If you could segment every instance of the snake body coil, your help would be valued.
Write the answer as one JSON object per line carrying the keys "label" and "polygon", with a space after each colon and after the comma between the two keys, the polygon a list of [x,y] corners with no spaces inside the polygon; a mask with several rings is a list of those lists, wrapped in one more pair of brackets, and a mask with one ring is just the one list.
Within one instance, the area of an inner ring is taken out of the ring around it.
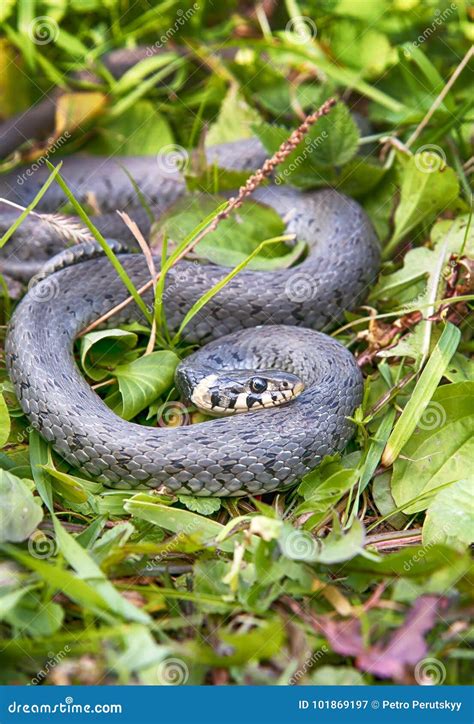
{"label": "snake body coil", "polygon": [[[128,295],[107,258],[96,258],[59,269],[32,287],[14,312],[6,344],[8,368],[21,406],[33,425],[67,461],[102,482],[121,488],[164,486],[171,491],[196,495],[227,495],[258,494],[289,486],[327,455],[343,448],[353,432],[349,418],[361,400],[362,378],[352,355],[338,342],[317,331],[335,325],[345,311],[361,304],[380,266],[377,241],[368,219],[358,204],[333,190],[303,193],[292,188],[274,185],[256,190],[255,199],[273,207],[287,222],[287,232],[308,243],[308,255],[298,267],[273,272],[243,271],[231,280],[193,319],[184,332],[186,340],[206,345],[183,363],[185,370],[202,367],[210,371],[284,369],[302,379],[306,390],[287,405],[173,429],[153,428],[127,422],[116,416],[90,388],[77,369],[73,355],[73,342],[79,331]],[[192,304],[225,274],[221,267],[182,261],[169,271],[164,298],[168,323],[175,330]],[[115,191],[107,164],[100,170],[100,161],[73,160],[63,166],[64,175],[80,199],[92,188],[99,206],[105,210],[129,204],[124,181]],[[168,202],[184,192],[182,179],[176,171],[165,174],[156,171],[156,160],[129,159],[126,166],[137,183],[158,202]],[[220,165],[235,168],[259,165],[263,149],[243,143],[217,148]],[[142,255],[126,253],[119,258],[137,287],[149,280],[149,271]],[[112,320],[115,325],[138,317],[138,310],[130,304]],[[43,208],[54,208],[60,202],[53,191]]]}

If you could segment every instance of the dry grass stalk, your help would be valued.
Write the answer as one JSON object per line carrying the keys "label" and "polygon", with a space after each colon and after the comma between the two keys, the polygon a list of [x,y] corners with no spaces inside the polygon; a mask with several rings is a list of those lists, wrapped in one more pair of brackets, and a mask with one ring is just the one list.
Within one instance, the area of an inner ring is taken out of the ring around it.
{"label": "dry grass stalk", "polygon": [[[139,228],[135,221],[133,221],[127,213],[121,211],[117,211],[118,214],[132,233],[145,257],[152,281],[155,289],[158,277],[156,271],[153,257],[151,250]],[[146,350],[144,355],[150,354],[154,349],[156,337],[156,321],[154,318],[153,321],[151,331]]]}
{"label": "dry grass stalk", "polygon": [[[241,206],[246,198],[251,195],[260,184],[271,175],[277,166],[284,162],[287,157],[294,151],[318,119],[328,114],[337,101],[334,97],[326,101],[313,113],[307,116],[301,125],[292,132],[288,139],[284,141],[272,157],[266,160],[262,167],[250,176],[244,185],[240,187],[238,195],[229,199],[225,208],[213,218],[211,222],[198,234],[176,258],[175,264],[189,254],[204,237],[215,230],[220,222],[227,218],[233,211]],[[133,298],[129,297],[110,310],[82,331],[80,336],[86,334],[105,322],[112,316],[132,302]],[[156,276],[137,290],[140,295],[155,285],[160,277],[160,271]]]}

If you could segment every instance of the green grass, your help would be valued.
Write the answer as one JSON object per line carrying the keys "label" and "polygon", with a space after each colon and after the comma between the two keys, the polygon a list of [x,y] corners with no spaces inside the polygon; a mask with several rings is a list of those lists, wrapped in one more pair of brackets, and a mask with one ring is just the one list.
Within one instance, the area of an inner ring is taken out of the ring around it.
{"label": "green grass", "polygon": [[[347,315],[345,323],[331,332],[360,359],[366,383],[363,405],[355,414],[356,436],[340,457],[327,459],[291,491],[257,498],[219,500],[112,490],[68,467],[27,424],[2,370],[0,413],[0,534],[0,615],[1,683],[164,683],[178,661],[178,682],[193,684],[417,683],[406,622],[430,595],[434,612],[424,636],[425,658],[436,659],[440,682],[455,684],[470,681],[472,574],[467,545],[472,541],[472,450],[474,379],[472,323],[474,234],[469,176],[473,110],[469,79],[473,59],[444,92],[474,37],[466,3],[420,2],[317,3],[282,2],[270,17],[248,13],[241,4],[200,4],[164,47],[169,53],[146,59],[117,82],[100,60],[109,49],[153,45],[193,3],[88,2],[88,13],[76,5],[25,2],[0,9],[1,108],[5,118],[30,106],[55,84],[67,89],[53,142],[68,132],[68,141],[47,158],[57,168],[46,183],[61,183],[71,206],[98,241],[139,306],[144,304],[113,253],[59,175],[58,158],[62,153],[151,154],[171,145],[188,154],[207,134],[214,143],[257,134],[271,153],[313,109],[334,94],[339,106],[308,133],[310,153],[295,152],[279,169],[280,180],[307,189],[332,185],[358,200],[370,216],[382,242],[384,261],[381,277],[370,292],[369,307]],[[150,326],[89,333],[77,343],[78,359],[87,378],[114,409],[144,425],[202,422],[203,415],[179,402],[172,380],[178,358],[190,351],[166,325],[163,273],[153,312],[143,310],[157,325],[157,345],[149,355]],[[265,269],[286,265],[291,250],[284,243],[261,243],[280,235],[273,218],[244,204],[238,213],[256,234],[215,232],[201,252],[237,270],[252,260]],[[189,162],[185,173],[196,197],[179,236],[182,205],[161,231],[165,270],[217,212],[199,214],[199,192],[226,190],[242,183],[243,177]],[[0,164],[5,172],[22,161],[29,165],[46,154],[38,143]],[[39,45],[31,31],[36,16],[50,16],[51,41]],[[392,677],[390,639],[407,633],[407,647],[397,654],[401,675]],[[352,642],[361,656],[347,656],[342,647],[351,621],[358,634]],[[70,74],[94,66],[95,80],[72,79]],[[375,674],[360,662],[377,652]],[[353,112],[369,120],[372,127],[358,129]],[[205,294],[187,320],[216,292]],[[27,213],[1,239],[6,243]],[[187,54],[176,54],[173,43],[185,45]],[[4,299],[4,322],[9,318],[10,300]],[[146,208],[147,200],[137,188],[137,197]],[[46,186],[27,209],[34,209]]]}

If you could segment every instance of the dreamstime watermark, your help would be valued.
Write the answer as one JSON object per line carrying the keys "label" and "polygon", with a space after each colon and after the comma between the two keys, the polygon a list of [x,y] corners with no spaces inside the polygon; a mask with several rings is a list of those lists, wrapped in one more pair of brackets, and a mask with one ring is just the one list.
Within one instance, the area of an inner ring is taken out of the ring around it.
{"label": "dreamstime watermark", "polygon": [[30,685],[36,686],[42,683],[48,676],[53,669],[67,656],[71,649],[69,645],[65,645],[63,649],[57,653],[48,652],[48,658],[41,670],[37,672],[36,676],[31,680]]}
{"label": "dreamstime watermark", "polygon": [[293,675],[289,678],[288,683],[290,685],[296,685],[313,667],[317,663],[329,652],[329,647],[324,643],[319,649],[312,654],[303,664],[301,668],[297,669]]}
{"label": "dreamstime watermark", "polygon": [[53,533],[49,531],[45,531],[37,529],[30,536],[28,540],[28,550],[32,557],[39,559],[44,559],[49,558],[55,555],[57,551],[57,544]]}
{"label": "dreamstime watermark", "polygon": [[416,551],[409,559],[404,562],[403,567],[404,571],[407,573],[418,563],[422,562],[429,553],[432,548],[442,542],[451,535],[455,535],[457,531],[455,522],[448,519],[443,524],[431,540]]}
{"label": "dreamstime watermark", "polygon": [[281,549],[284,556],[293,560],[304,560],[310,558],[316,557],[321,548],[321,544],[319,540],[313,537],[308,531],[302,530],[294,530],[280,544]]}
{"label": "dreamstime watermark", "polygon": [[21,174],[17,176],[16,182],[20,187],[35,174],[46,162],[50,157],[53,154],[63,146],[71,137],[70,131],[65,131],[61,136],[57,138],[53,144],[48,149],[46,153],[41,156],[38,160],[34,162]]}
{"label": "dreamstime watermark", "polygon": [[155,55],[156,51],[164,47],[184,25],[186,25],[200,8],[200,4],[195,1],[191,8],[189,8],[185,11],[180,8],[176,11],[175,23],[165,31],[152,46],[148,46],[146,53],[148,57]]}
{"label": "dreamstime watermark", "polygon": [[30,281],[28,287],[29,295],[31,299],[38,303],[47,303],[58,297],[60,289],[59,283],[54,275],[47,277],[39,282],[36,281],[34,276]]}
{"label": "dreamstime watermark", "polygon": [[316,138],[306,138],[304,147],[292,161],[282,170],[278,174],[275,178],[275,184],[278,185],[282,184],[287,177],[296,171],[299,167],[308,157],[316,149],[327,139],[329,134],[325,131],[322,131]]}
{"label": "dreamstime watermark", "polygon": [[59,27],[57,21],[51,17],[46,15],[36,17],[31,21],[28,27],[28,35],[32,42],[38,45],[45,45],[56,41],[59,35]]}
{"label": "dreamstime watermark", "polygon": [[190,418],[187,406],[178,401],[169,401],[161,405],[157,414],[157,423],[159,427],[176,427],[185,426],[190,424]]}
{"label": "dreamstime watermark", "polygon": [[288,22],[285,27],[285,31],[290,34],[293,41],[299,44],[304,44],[316,38],[317,36],[317,27],[315,22],[307,16],[293,16]]}
{"label": "dreamstime watermark", "polygon": [[[184,286],[186,287],[196,279],[196,269],[201,266],[198,260],[187,260],[181,262],[175,267],[170,269],[166,277],[166,283],[161,298],[156,300],[156,305],[164,304],[168,300],[172,301],[181,287]],[[153,306],[149,306],[150,314],[154,311]]]}
{"label": "dreamstime watermark", "polygon": [[443,663],[436,658],[432,657],[421,659],[416,665],[414,671],[414,676],[417,683],[424,686],[431,685],[437,686],[442,685],[446,678],[446,669]]}
{"label": "dreamstime watermark", "polygon": [[35,703],[24,704],[13,700],[8,706],[8,712],[14,714],[35,714],[33,715],[43,714],[47,715],[63,713],[68,714],[121,714],[123,710],[121,704],[111,704],[107,703],[95,704],[74,703],[73,697],[67,696],[64,701],[53,704],[49,703],[43,703],[39,704]]}
{"label": "dreamstime watermark", "polygon": [[[457,4],[455,2],[451,2],[451,4],[441,12],[438,8],[435,12],[435,16],[433,22],[428,26],[424,30],[415,40],[410,43],[411,47],[417,48],[425,42],[436,32],[439,27],[443,25],[446,21],[458,8]],[[404,53],[407,57],[411,56],[410,48],[408,47],[404,49]]]}
{"label": "dreamstime watermark", "polygon": [[187,169],[189,162],[189,155],[185,148],[177,144],[169,144],[161,148],[156,158],[157,164],[160,171],[164,173],[172,173],[178,171],[182,172]]}
{"label": "dreamstime watermark", "polygon": [[197,523],[192,523],[184,526],[182,530],[167,543],[160,552],[147,562],[146,569],[151,571],[157,565],[167,558],[171,554],[177,551],[182,543],[186,541],[187,537],[193,534],[199,527]]}
{"label": "dreamstime watermark", "polygon": [[437,429],[445,424],[446,420],[446,412],[443,406],[439,403],[435,401],[431,401],[423,412],[417,425],[418,428],[425,431],[429,431]]}
{"label": "dreamstime watermark", "polygon": [[289,300],[296,303],[300,303],[306,301],[310,301],[314,299],[317,293],[317,285],[313,276],[303,272],[297,272],[289,277],[285,284],[285,294]]}
{"label": "dreamstime watermark", "polygon": [[33,426],[29,425],[16,435],[16,441],[19,445],[20,444],[24,443],[29,437],[30,433],[34,430]]}
{"label": "dreamstime watermark", "polygon": [[157,669],[157,680],[160,685],[177,686],[186,684],[189,677],[189,670],[187,664],[182,659],[176,658],[170,658],[160,663]]}
{"label": "dreamstime watermark", "polygon": [[446,165],[446,156],[442,148],[434,144],[426,144],[417,150],[414,157],[415,165],[420,172],[427,173],[432,173],[442,170]]}

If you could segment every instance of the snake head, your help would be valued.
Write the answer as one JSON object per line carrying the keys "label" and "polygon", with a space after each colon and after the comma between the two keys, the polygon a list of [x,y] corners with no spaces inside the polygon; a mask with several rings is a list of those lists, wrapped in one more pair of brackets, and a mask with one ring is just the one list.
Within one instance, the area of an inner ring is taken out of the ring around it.
{"label": "snake head", "polygon": [[242,370],[216,372],[205,376],[191,389],[190,401],[199,409],[209,414],[220,415],[226,415],[275,407],[290,401],[299,395],[304,390],[304,385],[299,377],[289,372],[269,369],[256,371]]}

